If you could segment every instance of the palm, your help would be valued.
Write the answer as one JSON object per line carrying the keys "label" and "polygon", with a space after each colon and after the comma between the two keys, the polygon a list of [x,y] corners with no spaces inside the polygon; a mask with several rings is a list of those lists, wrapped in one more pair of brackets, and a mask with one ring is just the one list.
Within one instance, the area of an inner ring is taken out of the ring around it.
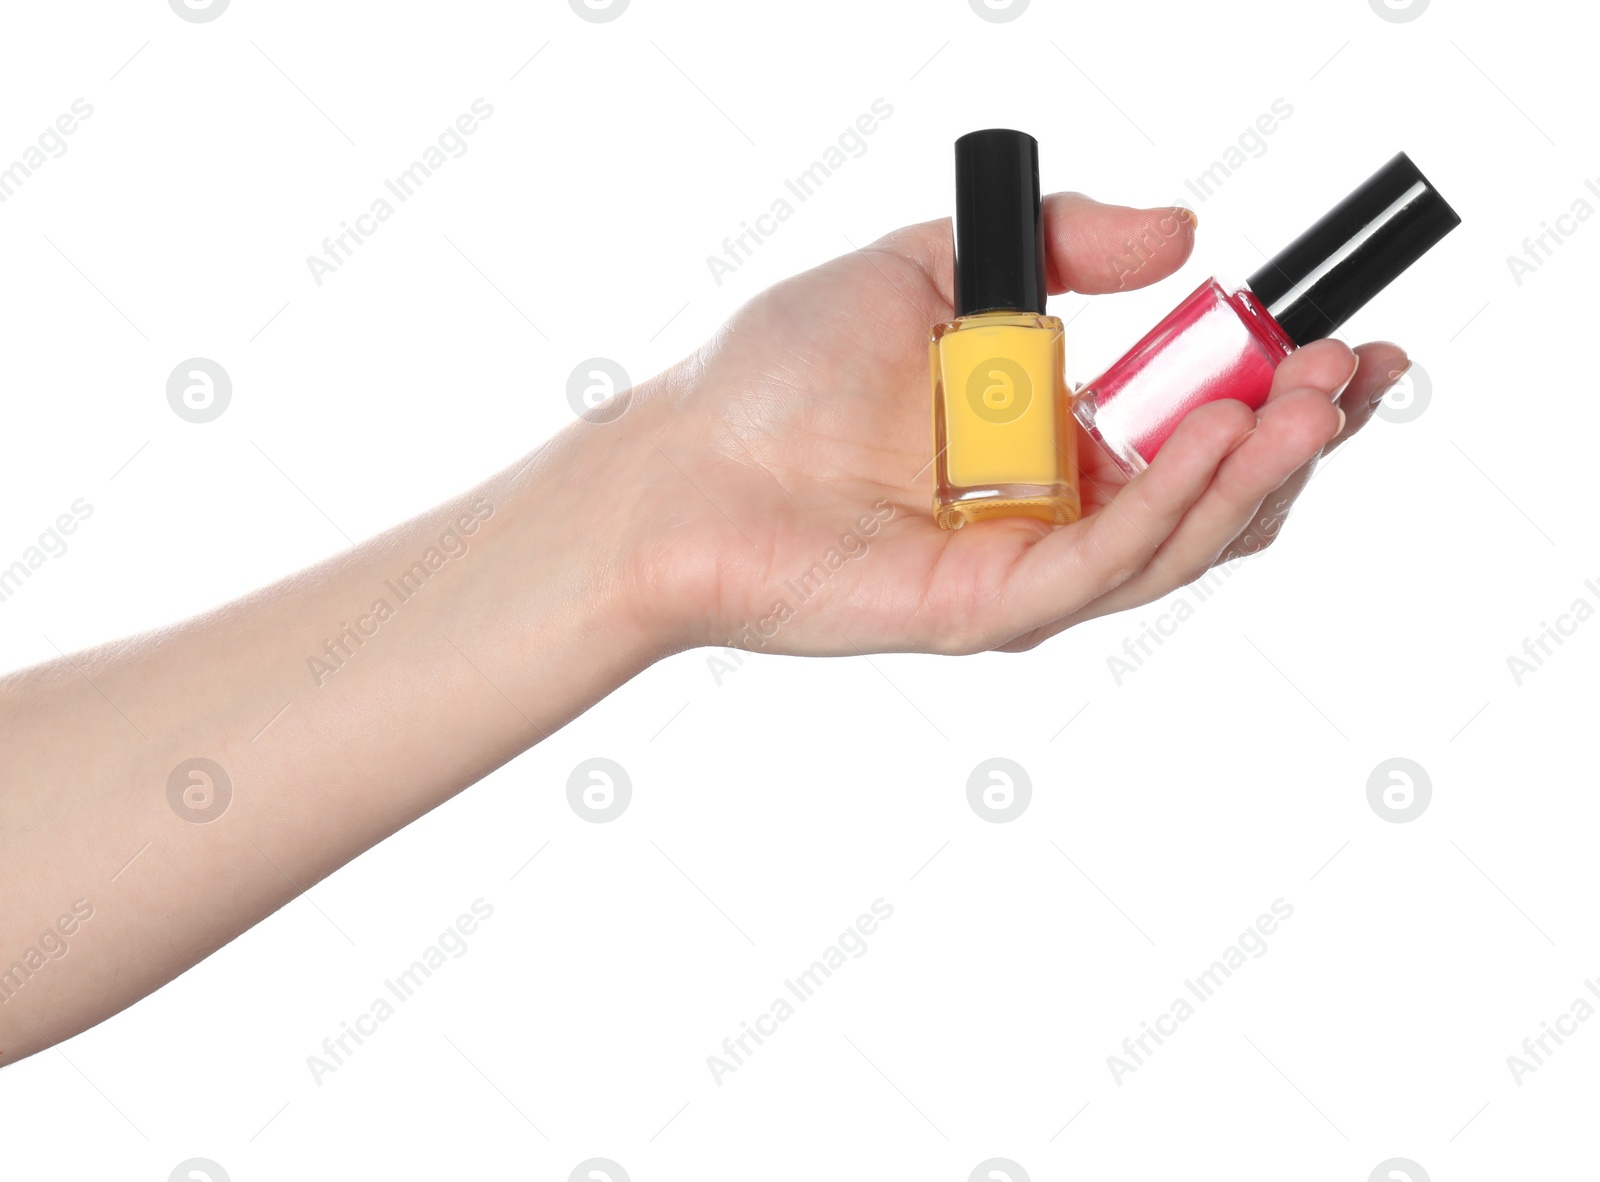
{"label": "palm", "polygon": [[[869,503],[886,498],[903,514],[932,523],[930,461],[932,440],[928,345],[930,327],[953,316],[949,294],[926,269],[891,248],[875,246],[846,255],[764,293],[730,325],[711,366],[735,371],[735,388],[782,392],[780,400],[761,399],[763,424],[800,472],[832,484],[854,485],[872,493]],[[1085,515],[1099,509],[1126,481],[1121,469],[1079,431]],[[912,535],[935,545],[947,545],[955,535],[937,528]],[[740,337],[746,318],[762,327],[747,351]]]}
{"label": "palm", "polygon": [[929,649],[955,651],[1001,646],[1071,618],[1108,586],[1061,587],[1046,619],[1037,619],[1040,577],[1058,579],[1125,481],[1121,471],[1086,437],[1079,437],[1085,521],[1057,530],[1027,519],[993,521],[958,531],[939,530],[931,515],[931,422],[927,341],[930,326],[951,316],[947,222],[913,227],[775,286],[745,306],[691,362],[694,390],[657,445],[692,489],[673,501],[662,555],[670,575],[712,590],[710,629],[698,641],[785,652],[836,653]]}
{"label": "palm", "polygon": [[927,342],[930,325],[951,316],[948,298],[920,268],[869,247],[779,285],[745,306],[698,358],[704,367],[694,418],[711,417],[718,427],[670,456],[699,487],[709,505],[695,516],[696,545],[718,552],[716,617],[723,633],[705,639],[774,651],[848,652],[915,647],[931,626],[926,610],[970,609],[979,599],[979,548],[964,544],[981,535],[987,562],[998,545],[1015,551],[1044,532],[1043,526],[1021,520],[959,534],[937,528],[931,513],[931,434]]}

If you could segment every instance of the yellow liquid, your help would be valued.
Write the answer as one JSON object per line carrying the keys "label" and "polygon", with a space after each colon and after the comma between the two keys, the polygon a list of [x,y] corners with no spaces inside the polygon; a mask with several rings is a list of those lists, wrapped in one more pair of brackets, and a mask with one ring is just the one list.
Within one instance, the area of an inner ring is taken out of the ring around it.
{"label": "yellow liquid", "polygon": [[965,523],[999,517],[1030,517],[1061,525],[1076,521],[1080,515],[1075,434],[1064,377],[1063,323],[1056,317],[1029,313],[989,312],[935,325],[930,345],[936,460],[935,514],[940,527],[958,528]]}

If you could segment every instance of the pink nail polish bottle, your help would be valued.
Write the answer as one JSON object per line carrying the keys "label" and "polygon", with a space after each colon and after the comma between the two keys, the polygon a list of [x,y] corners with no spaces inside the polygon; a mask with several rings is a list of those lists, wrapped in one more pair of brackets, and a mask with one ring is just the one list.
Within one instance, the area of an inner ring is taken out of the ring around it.
{"label": "pink nail polish bottle", "polygon": [[1250,276],[1246,284],[1232,289],[1209,278],[1118,361],[1077,393],[1073,412],[1082,426],[1130,476],[1147,466],[1186,414],[1202,403],[1234,398],[1256,409],[1265,403],[1277,365],[1298,347],[1327,336],[1461,222],[1457,214],[1404,153],[1398,154],[1301,236]]}

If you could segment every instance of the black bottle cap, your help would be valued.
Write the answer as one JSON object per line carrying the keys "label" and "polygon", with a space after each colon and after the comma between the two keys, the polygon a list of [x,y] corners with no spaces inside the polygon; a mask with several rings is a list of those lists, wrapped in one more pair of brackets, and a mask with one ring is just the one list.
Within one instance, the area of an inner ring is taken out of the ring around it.
{"label": "black bottle cap", "polygon": [[1326,337],[1461,222],[1457,214],[1403,151],[1392,159],[1286,248],[1248,278],[1248,285],[1297,346]]}
{"label": "black bottle cap", "polygon": [[1006,310],[1043,313],[1046,305],[1046,261],[1041,207],[1037,141],[1029,135],[1014,130],[990,129],[972,132],[956,140],[955,315],[964,316],[987,311]]}

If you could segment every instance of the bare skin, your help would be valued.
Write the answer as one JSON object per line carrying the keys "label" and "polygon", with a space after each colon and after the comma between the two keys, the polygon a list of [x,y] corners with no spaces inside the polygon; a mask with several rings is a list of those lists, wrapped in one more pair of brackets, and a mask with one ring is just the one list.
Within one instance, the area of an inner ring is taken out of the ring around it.
{"label": "bare skin", "polygon": [[[1130,483],[1088,438],[1080,439],[1086,518],[1068,528],[1015,519],[941,532],[932,521],[926,340],[929,325],[950,318],[951,227],[946,220],[907,228],[761,293],[694,355],[630,392],[625,414],[606,424],[579,422],[464,496],[252,595],[176,625],[0,678],[0,1065],[27,1056],[94,1025],[169,981],[348,861],[545,737],[665,654],[751,636],[765,651],[804,655],[1023,650],[1078,622],[1164,597],[1220,560],[1270,543],[1319,452],[1358,429],[1407,362],[1396,346],[1317,342],[1284,361],[1261,413],[1230,401],[1192,413],[1148,470]],[[1180,225],[1131,277],[1116,261],[1119,245],[1172,211],[1125,209],[1062,193],[1046,201],[1052,289],[1096,293],[1149,284],[1177,270],[1192,248],[1192,227]],[[868,535],[869,553],[845,564],[818,594],[765,635],[781,582],[810,568],[849,532]],[[206,824],[167,799],[173,769],[196,756],[216,761],[232,784],[228,809]],[[447,556],[401,604],[384,584],[432,550]],[[383,596],[394,609],[367,637],[327,644]],[[22,979],[3,975],[43,943],[41,966]],[[56,926],[83,899],[93,916]]]}

